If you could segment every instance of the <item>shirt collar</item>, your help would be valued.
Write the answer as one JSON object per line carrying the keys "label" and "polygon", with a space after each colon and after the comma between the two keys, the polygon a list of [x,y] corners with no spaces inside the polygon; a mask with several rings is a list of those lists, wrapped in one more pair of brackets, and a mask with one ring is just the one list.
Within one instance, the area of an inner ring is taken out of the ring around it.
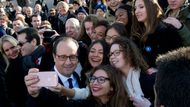
{"label": "shirt collar", "polygon": [[54,68],[55,72],[59,75],[58,76],[64,85],[65,81],[66,83],[68,79],[71,78],[74,80],[74,78],[73,74],[69,77],[67,77],[63,75],[57,70],[56,66],[54,66]]}

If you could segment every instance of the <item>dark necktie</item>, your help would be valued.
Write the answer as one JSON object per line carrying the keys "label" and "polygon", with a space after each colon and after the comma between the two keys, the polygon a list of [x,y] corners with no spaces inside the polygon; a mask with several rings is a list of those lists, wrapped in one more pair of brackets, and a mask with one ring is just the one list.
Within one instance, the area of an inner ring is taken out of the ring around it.
{"label": "dark necktie", "polygon": [[73,88],[72,79],[73,78],[69,78],[68,80],[69,86],[69,88]]}
{"label": "dark necktie", "polygon": [[37,65],[39,65],[39,59],[36,59],[34,63]]}

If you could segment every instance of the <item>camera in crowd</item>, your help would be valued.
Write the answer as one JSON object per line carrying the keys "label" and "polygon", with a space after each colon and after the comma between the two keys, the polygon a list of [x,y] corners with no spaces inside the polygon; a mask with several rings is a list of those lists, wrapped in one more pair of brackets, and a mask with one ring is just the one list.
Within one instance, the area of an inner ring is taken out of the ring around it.
{"label": "camera in crowd", "polygon": [[48,31],[44,31],[43,34],[43,43],[52,43],[54,39],[53,35],[57,34],[54,32],[56,31],[50,30]]}

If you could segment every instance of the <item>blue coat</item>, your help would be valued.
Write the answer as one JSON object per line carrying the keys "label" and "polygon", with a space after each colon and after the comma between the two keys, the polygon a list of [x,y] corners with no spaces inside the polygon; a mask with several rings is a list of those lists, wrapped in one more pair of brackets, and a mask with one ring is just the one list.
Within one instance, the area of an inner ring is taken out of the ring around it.
{"label": "blue coat", "polygon": [[6,34],[6,33],[2,26],[0,26],[0,37],[1,37]]}

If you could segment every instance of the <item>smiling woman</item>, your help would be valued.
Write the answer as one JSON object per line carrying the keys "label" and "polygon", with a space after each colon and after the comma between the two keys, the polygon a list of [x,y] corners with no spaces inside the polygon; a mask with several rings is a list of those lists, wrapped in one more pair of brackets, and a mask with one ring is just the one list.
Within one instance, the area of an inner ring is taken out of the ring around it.
{"label": "smiling woman", "polygon": [[103,40],[98,40],[94,41],[89,47],[88,54],[88,61],[92,68],[93,66],[93,68],[101,64],[108,64],[109,60],[108,61],[108,56],[107,56],[109,51],[109,47],[107,43]]}
{"label": "smiling woman", "polygon": [[[113,42],[111,45],[110,50],[109,58],[110,60],[110,64],[115,67],[121,70],[120,72],[122,72],[125,84],[126,84],[126,88],[125,86],[126,91],[130,97],[130,99],[135,107],[150,107],[150,103],[151,101],[153,106],[154,96],[153,88],[154,80],[154,75],[149,75],[145,72],[148,67],[137,47],[135,45],[130,39],[123,37],[117,37]],[[148,98],[149,100],[149,101],[147,100]],[[140,105],[142,106],[137,106]]]}
{"label": "smiling woman", "polygon": [[130,34],[131,27],[132,23],[132,7],[129,5],[122,5],[118,7],[115,12],[116,22],[119,22],[124,24],[128,33]]}
{"label": "smiling woman", "polygon": [[123,36],[130,37],[130,35],[128,35],[128,33],[126,29],[124,24],[120,23],[115,23],[113,24],[107,28],[106,33],[105,41],[109,44],[111,44],[116,37]]}
{"label": "smiling woman", "polygon": [[[106,66],[99,66],[94,68],[91,73],[90,76],[89,80],[90,84],[90,89],[93,97],[99,100],[100,100],[101,103],[108,105],[108,107],[127,107],[128,103],[127,93],[126,92],[124,88],[122,75],[120,71],[117,69],[109,65],[104,65]],[[122,99],[119,98],[121,97]]]}
{"label": "smiling woman", "polygon": [[[83,100],[75,100],[77,101],[72,100],[68,100],[62,96],[60,99],[61,100],[53,100],[49,97],[54,97],[49,94],[46,95],[48,96],[43,95],[43,92],[41,91],[39,92],[41,93],[36,96],[33,96],[33,101],[35,101],[37,105],[42,106],[51,107],[49,106],[62,107],[70,107],[68,106],[77,107],[89,107],[89,105],[92,107],[128,107],[128,97],[124,87],[123,80],[121,72],[117,69],[110,65],[103,65],[105,66],[100,66],[93,68],[89,76],[89,80],[88,84],[90,89],[91,94],[92,93],[87,99]],[[31,88],[30,92],[37,90],[40,91],[37,89],[33,89]],[[34,84],[34,81],[29,80],[32,85],[32,81]],[[55,87],[53,88],[57,88],[61,85],[59,84],[59,85]],[[26,81],[28,85],[29,82],[27,81]],[[28,77],[24,79],[29,79]],[[55,97],[56,99],[58,98],[56,97]]]}
{"label": "smiling woman", "polygon": [[17,45],[18,43],[18,41],[14,38],[11,36],[5,35],[7,36],[3,36],[1,39],[0,44],[0,49],[2,53],[3,54],[9,59],[16,59],[14,58],[18,57],[19,53],[19,49]]}
{"label": "smiling woman", "polygon": [[[164,16],[163,12],[157,1],[158,0],[135,0],[134,3],[134,7],[133,11],[134,15],[132,25],[131,31],[132,37],[136,38],[136,42],[139,46],[149,66],[154,69],[155,65],[155,61],[158,54],[162,54],[172,50],[175,49],[180,48],[178,47],[182,46],[182,40],[176,28],[173,26],[164,22],[163,20]],[[152,72],[152,71],[150,68],[149,70]],[[169,40],[169,44],[168,42]]]}
{"label": "smiling woman", "polygon": [[[12,101],[11,102],[17,106],[22,107],[24,107],[25,101],[26,101],[27,93],[23,79],[25,74],[23,71],[22,66],[17,64],[22,64],[22,59],[20,55],[20,49],[18,45],[18,41],[13,37],[8,35],[4,35],[6,36],[1,37],[0,42],[0,48],[1,52],[5,57],[7,60],[7,69],[5,75],[6,86],[8,98]],[[15,87],[15,84],[17,84],[17,87]],[[19,96],[19,100],[18,98]]]}

